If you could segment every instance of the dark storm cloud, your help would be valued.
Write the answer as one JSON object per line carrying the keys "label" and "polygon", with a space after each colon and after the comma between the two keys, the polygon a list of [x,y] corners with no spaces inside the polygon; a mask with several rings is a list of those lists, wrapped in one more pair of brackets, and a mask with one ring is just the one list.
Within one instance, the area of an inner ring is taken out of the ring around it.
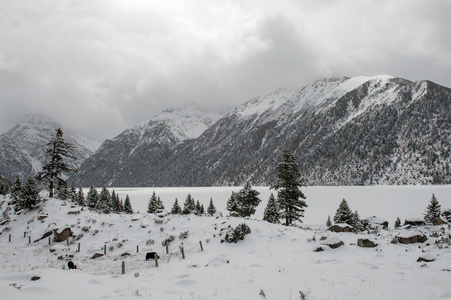
{"label": "dark storm cloud", "polygon": [[451,87],[451,39],[448,33],[451,5],[449,1],[378,1],[374,0],[312,1],[189,1],[175,0],[168,3],[155,3],[147,1],[48,1],[0,0],[0,133],[4,132],[18,121],[23,114],[33,112],[45,113],[69,127],[78,128],[97,139],[110,138],[124,129],[149,118],[167,107],[193,102],[212,105],[237,105],[255,96],[267,93],[281,87],[294,89],[320,78],[335,76],[348,76],[388,74],[413,80],[428,79]]}

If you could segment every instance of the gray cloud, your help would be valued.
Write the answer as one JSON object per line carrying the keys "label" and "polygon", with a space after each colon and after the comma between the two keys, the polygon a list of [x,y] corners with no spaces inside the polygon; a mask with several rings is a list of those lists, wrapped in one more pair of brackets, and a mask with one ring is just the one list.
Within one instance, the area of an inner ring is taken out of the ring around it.
{"label": "gray cloud", "polygon": [[69,127],[80,129],[96,139],[111,138],[126,128],[149,118],[167,107],[192,102],[214,105],[237,105],[255,96],[267,93],[280,87],[295,89],[316,79],[334,76],[347,76],[389,74],[413,80],[429,79],[446,86],[451,86],[451,38],[448,33],[451,5],[450,1],[390,0],[298,1],[293,0],[269,1],[189,1],[175,0],[168,3],[153,3],[141,0],[131,2],[115,0],[101,1],[52,1],[0,0],[2,8],[0,12],[0,134],[11,127],[26,113],[34,112],[45,113]]}

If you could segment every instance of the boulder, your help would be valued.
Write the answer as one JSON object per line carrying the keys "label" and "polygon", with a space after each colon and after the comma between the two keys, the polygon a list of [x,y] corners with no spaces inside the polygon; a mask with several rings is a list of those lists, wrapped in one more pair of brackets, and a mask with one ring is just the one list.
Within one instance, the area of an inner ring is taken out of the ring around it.
{"label": "boulder", "polygon": [[411,218],[413,219],[406,219],[404,223],[404,225],[419,226],[423,226],[425,225],[425,221],[421,219],[415,218]]}
{"label": "boulder", "polygon": [[355,228],[347,224],[336,224],[329,227],[328,230],[334,232],[354,232],[356,231]]}
{"label": "boulder", "polygon": [[442,214],[441,214],[444,219],[449,223],[451,223],[451,209],[447,209],[443,211]]}
{"label": "boulder", "polygon": [[47,215],[40,215],[36,218],[41,221],[47,218],[49,216]]}
{"label": "boulder", "polygon": [[313,250],[315,252],[320,252],[324,251],[324,248],[322,247],[318,247]]}
{"label": "boulder", "polygon": [[421,256],[417,259],[417,262],[431,262],[435,261],[435,257],[431,254],[425,254]]}
{"label": "boulder", "polygon": [[324,242],[324,244],[328,246],[332,249],[335,249],[345,244],[340,239],[340,238],[335,236],[336,237],[328,237]]}
{"label": "boulder", "polygon": [[406,232],[402,232],[397,238],[399,242],[400,243],[404,244],[421,243],[427,241],[427,236],[419,232],[413,231],[404,231]]}
{"label": "boulder", "polygon": [[69,215],[77,215],[81,213],[81,211],[79,210],[72,210],[67,213]]}
{"label": "boulder", "polygon": [[382,218],[380,218],[375,216],[371,216],[371,217],[361,220],[361,222],[365,229],[370,230],[368,229],[377,230],[384,229],[388,229],[389,223],[389,222]]}
{"label": "boulder", "polygon": [[95,253],[92,257],[91,259],[96,259],[103,256],[105,255],[100,253]]}
{"label": "boulder", "polygon": [[377,244],[372,241],[368,239],[358,239],[357,242],[357,246],[362,247],[368,248],[372,248],[377,246]]}
{"label": "boulder", "polygon": [[73,234],[71,229],[70,228],[66,228],[60,233],[58,233],[57,230],[54,229],[53,232],[54,238],[56,242],[62,242],[69,238]]}

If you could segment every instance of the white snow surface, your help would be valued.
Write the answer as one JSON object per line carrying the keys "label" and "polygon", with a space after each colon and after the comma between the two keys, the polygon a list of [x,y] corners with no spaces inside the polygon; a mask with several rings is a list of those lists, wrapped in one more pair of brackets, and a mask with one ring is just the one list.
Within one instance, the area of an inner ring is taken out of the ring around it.
{"label": "white snow surface", "polygon": [[[299,290],[310,294],[307,299],[451,299],[451,248],[448,242],[442,242],[451,232],[448,226],[428,226],[399,230],[391,228],[396,216],[402,218],[423,215],[433,192],[444,208],[451,207],[451,186],[414,187],[309,187],[304,189],[309,207],[305,211],[305,223],[292,227],[271,224],[260,220],[270,192],[267,187],[257,187],[263,201],[250,219],[201,216],[159,216],[143,213],[154,189],[169,211],[176,196],[182,205],[188,193],[207,206],[211,196],[216,207],[225,214],[224,206],[232,190],[237,191],[241,187],[215,188],[114,188],[123,199],[129,193],[134,209],[142,212],[131,215],[99,214],[54,199],[47,200],[39,209],[25,214],[8,213],[12,221],[0,227],[0,299],[12,300],[17,299],[134,299],[138,298],[161,299],[300,299]],[[344,196],[352,209],[357,209],[362,217],[376,215],[389,220],[391,229],[373,233],[332,233],[325,230],[326,215],[333,215]],[[61,230],[69,226],[78,240],[71,238],[69,247],[65,242],[48,244],[48,238],[29,244],[29,235],[33,242],[52,227]],[[221,229],[234,226],[245,222],[251,229],[251,233],[237,243],[221,243]],[[389,243],[394,237],[408,231],[426,234],[428,242],[408,245]],[[378,243],[377,248],[361,248],[355,245],[358,238],[368,238]],[[344,245],[335,250],[324,246],[324,238],[343,241]],[[148,250],[160,253],[159,267],[152,261],[145,261],[145,254]],[[0,196],[0,221],[4,220],[7,198]],[[174,235],[167,254],[161,241]],[[103,253],[103,246],[107,245],[107,256],[92,260],[93,253]],[[435,262],[416,262],[419,256],[435,257]],[[69,255],[79,269],[67,270]],[[182,259],[179,246],[184,246],[186,258]],[[180,234],[188,231],[187,239],[179,239]],[[121,275],[121,264],[125,262],[125,274]],[[319,246],[326,249],[322,252],[313,252]],[[31,281],[32,276],[40,276],[38,281]],[[79,210],[80,214],[75,215],[66,213]],[[40,222],[38,216],[49,215]],[[127,251],[131,256],[120,257]],[[199,241],[204,245],[201,252]],[[79,242],[82,250],[77,252]]]}
{"label": "white snow surface", "polygon": [[[316,81],[296,91],[292,91],[282,88],[273,93],[263,96],[257,97],[248,101],[230,113],[235,114],[242,117],[246,117],[254,115],[260,115],[271,112],[268,117],[276,119],[280,116],[278,114],[274,115],[274,111],[281,110],[280,114],[288,113],[306,108],[315,108],[318,110],[326,108],[336,100],[343,96],[347,93],[358,88],[370,80],[373,84],[372,89],[375,93],[379,89],[387,84],[389,80],[395,78],[390,75],[379,75],[375,76],[359,76],[351,78],[344,77],[321,80]],[[360,110],[360,112],[365,110],[370,103],[366,103]],[[392,100],[394,93],[388,93],[390,100]],[[386,101],[388,99],[383,99],[379,102]]]}

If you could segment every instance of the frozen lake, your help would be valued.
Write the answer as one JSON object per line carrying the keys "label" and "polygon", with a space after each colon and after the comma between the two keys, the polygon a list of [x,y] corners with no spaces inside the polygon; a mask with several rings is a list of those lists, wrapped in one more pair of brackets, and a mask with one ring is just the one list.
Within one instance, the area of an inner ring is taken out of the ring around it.
{"label": "frozen lake", "polygon": [[[306,209],[304,221],[305,225],[323,225],[326,221],[329,214],[332,219],[339,204],[343,198],[347,200],[352,210],[357,210],[362,219],[374,215],[387,219],[391,227],[398,216],[403,222],[405,218],[422,218],[434,192],[443,209],[451,208],[451,185],[445,186],[353,186],[323,187],[315,186],[302,188],[307,197],[306,201],[308,205]],[[198,200],[207,208],[211,197],[217,209],[227,215],[226,204],[233,190],[238,192],[242,187],[157,187],[153,188],[109,188],[119,194],[123,200],[129,194],[134,211],[146,212],[147,203],[154,190],[162,200],[167,210],[171,209],[176,197],[182,207],[188,193]],[[252,218],[261,219],[268,199],[271,193],[278,194],[267,187],[254,187],[260,194],[261,202]]]}

